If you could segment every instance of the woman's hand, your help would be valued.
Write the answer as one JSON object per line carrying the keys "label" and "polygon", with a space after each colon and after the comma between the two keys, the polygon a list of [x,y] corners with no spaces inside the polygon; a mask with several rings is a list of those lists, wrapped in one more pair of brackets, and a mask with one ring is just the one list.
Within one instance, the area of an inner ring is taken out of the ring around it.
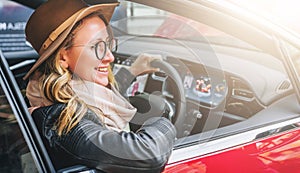
{"label": "woman's hand", "polygon": [[136,76],[140,75],[154,72],[159,71],[159,68],[155,68],[150,66],[151,61],[156,60],[162,60],[162,57],[160,55],[142,54],[140,55],[139,55],[135,61],[131,66],[129,69],[130,72],[135,76]]}

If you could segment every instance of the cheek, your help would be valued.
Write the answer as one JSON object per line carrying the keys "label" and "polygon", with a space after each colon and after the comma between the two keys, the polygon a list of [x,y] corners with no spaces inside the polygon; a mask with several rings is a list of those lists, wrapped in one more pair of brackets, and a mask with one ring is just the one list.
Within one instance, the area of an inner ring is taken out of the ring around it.
{"label": "cheek", "polygon": [[91,57],[90,53],[86,51],[81,51],[72,49],[74,50],[70,51],[69,57],[72,57],[68,63],[71,70],[76,74],[80,73],[81,74],[85,72],[89,71],[89,69],[93,69],[97,62],[94,61]]}
{"label": "cheek", "polygon": [[85,58],[79,58],[76,64],[73,65],[73,73],[74,73],[83,79],[87,79],[92,77],[93,76],[94,68],[95,68],[94,65],[95,63],[91,61],[85,60]]}

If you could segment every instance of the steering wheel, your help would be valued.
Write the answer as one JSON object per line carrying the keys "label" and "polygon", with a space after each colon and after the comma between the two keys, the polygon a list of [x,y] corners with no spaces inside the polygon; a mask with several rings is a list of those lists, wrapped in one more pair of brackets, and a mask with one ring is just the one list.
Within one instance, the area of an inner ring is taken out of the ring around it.
{"label": "steering wheel", "polygon": [[[177,131],[177,138],[183,137],[189,134],[190,129],[188,127],[190,126],[186,122],[187,118],[186,107],[186,101],[184,89],[181,77],[175,68],[171,65],[165,61],[159,60],[154,60],[150,63],[152,67],[157,67],[173,80],[175,86],[172,88],[175,88],[174,99],[176,112],[174,118],[171,120],[175,126]],[[151,94],[149,95],[144,93],[142,94],[138,94],[129,98],[130,102],[136,107],[137,107],[138,113],[142,113],[144,115],[135,116],[133,122],[141,122],[142,116],[149,118],[149,116],[153,116],[153,114],[156,116],[167,113],[163,107],[167,107],[167,111],[168,110],[172,109],[171,104],[168,100],[161,95]],[[147,112],[149,112],[149,108],[156,110],[164,110],[164,112],[159,112],[151,111],[150,115],[147,115]]]}

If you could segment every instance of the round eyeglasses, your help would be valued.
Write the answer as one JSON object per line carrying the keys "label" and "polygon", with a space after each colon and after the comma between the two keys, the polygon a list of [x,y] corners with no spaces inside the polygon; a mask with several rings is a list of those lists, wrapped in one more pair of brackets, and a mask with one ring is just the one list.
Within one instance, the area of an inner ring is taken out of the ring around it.
{"label": "round eyeglasses", "polygon": [[[113,53],[117,51],[117,39],[113,38],[114,39],[108,39],[110,40],[106,41],[101,40],[97,42],[96,43],[91,45],[91,48],[94,49],[95,53],[96,56],[98,60],[102,60],[105,56],[107,52],[107,48],[108,49]],[[90,45],[88,44],[83,44],[79,45],[72,45],[69,47],[85,47]]]}

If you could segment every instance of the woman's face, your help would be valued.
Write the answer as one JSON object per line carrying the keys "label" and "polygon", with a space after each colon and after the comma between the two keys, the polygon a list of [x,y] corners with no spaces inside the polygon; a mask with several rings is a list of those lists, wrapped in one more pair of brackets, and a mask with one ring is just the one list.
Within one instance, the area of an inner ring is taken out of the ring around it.
{"label": "woman's face", "polygon": [[105,23],[98,16],[94,16],[89,18],[84,19],[79,27],[75,29],[75,35],[73,39],[72,45],[75,45],[69,48],[65,50],[65,49],[61,51],[61,60],[60,58],[61,65],[70,70],[82,79],[96,83],[105,86],[109,84],[108,77],[109,72],[108,70],[110,63],[114,61],[114,57],[109,49],[107,49],[102,60],[98,60],[95,51],[95,44],[100,41],[107,41],[109,38],[106,28]]}

